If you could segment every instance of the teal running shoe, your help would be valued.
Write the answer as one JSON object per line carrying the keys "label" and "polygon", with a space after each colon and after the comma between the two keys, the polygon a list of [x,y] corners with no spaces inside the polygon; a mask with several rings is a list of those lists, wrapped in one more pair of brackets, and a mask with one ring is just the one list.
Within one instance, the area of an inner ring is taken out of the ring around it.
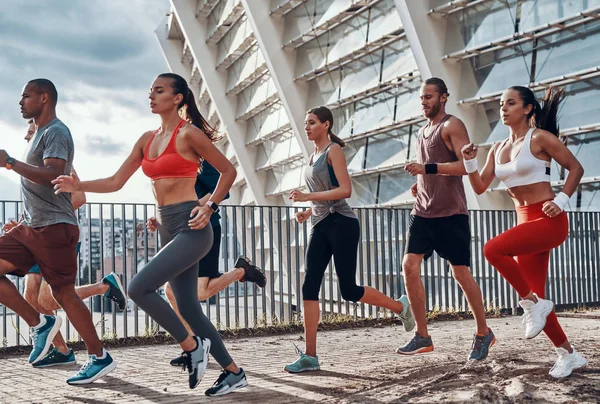
{"label": "teal running shoe", "polygon": [[120,275],[113,272],[103,278],[102,282],[108,285],[110,289],[103,295],[106,297],[116,302],[118,307],[120,311],[125,311],[127,304],[127,296],[124,288],[122,284]]}
{"label": "teal running shoe", "polygon": [[69,352],[66,354],[61,353],[55,348],[47,354],[44,358],[37,362],[33,364],[33,368],[41,368],[55,366],[63,365],[76,364],[76,359],[73,350],[69,348]]}
{"label": "teal running shoe", "polygon": [[89,384],[104,376],[116,368],[117,364],[107,351],[104,359],[100,359],[95,355],[90,355],[85,363],[77,374],[67,380],[67,383],[71,385],[76,385]]}
{"label": "teal running shoe", "polygon": [[53,340],[57,333],[60,329],[62,321],[61,317],[46,315],[42,315],[45,320],[45,324],[38,328],[31,328],[30,333],[33,349],[29,357],[29,363],[34,364],[44,358],[50,349]]}
{"label": "teal running shoe", "polygon": [[318,361],[318,357],[314,357],[307,355],[300,350],[297,346],[295,346],[297,354],[300,356],[295,362],[285,365],[284,370],[290,373],[299,373],[309,371],[313,371],[320,370],[320,366]]}
{"label": "teal running shoe", "polygon": [[406,332],[410,332],[414,329],[416,325],[415,321],[410,305],[407,295],[402,295],[397,301],[403,304],[403,312],[398,315],[402,322],[404,326]]}

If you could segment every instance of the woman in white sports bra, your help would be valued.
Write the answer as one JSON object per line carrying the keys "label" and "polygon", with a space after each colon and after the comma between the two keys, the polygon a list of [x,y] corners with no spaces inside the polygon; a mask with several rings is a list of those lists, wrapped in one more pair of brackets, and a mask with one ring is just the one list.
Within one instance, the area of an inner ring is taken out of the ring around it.
{"label": "woman in white sports bra", "polygon": [[[487,242],[484,247],[484,256],[515,289],[522,299],[518,304],[523,308],[526,339],[534,338],[543,330],[555,346],[559,358],[549,373],[554,378],[567,377],[576,369],[586,365],[587,361],[569,342],[557,319],[552,302],[544,299],[549,262],[550,251],[563,243],[568,235],[568,219],[564,210],[572,194],[576,191],[584,171],[578,160],[558,138],[557,110],[565,95],[562,89],[550,88],[546,93],[541,107],[530,88],[515,86],[505,91],[500,101],[502,122],[510,128],[510,136],[504,141],[494,144],[480,173],[477,166],[477,145],[467,144],[462,150],[465,165],[472,186],[477,194],[485,192],[496,176],[504,183],[515,204],[517,213],[517,225]],[[554,160],[569,172],[561,192],[556,196],[550,185],[550,160]]]}

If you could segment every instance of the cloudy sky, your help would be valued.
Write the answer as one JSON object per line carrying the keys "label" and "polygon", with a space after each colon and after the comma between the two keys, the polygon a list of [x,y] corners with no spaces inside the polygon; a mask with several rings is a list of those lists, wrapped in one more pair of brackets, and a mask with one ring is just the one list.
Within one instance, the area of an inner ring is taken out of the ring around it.
{"label": "cloudy sky", "polygon": [[[82,179],[95,179],[113,174],[123,161],[141,134],[160,125],[158,117],[151,114],[148,107],[148,90],[155,76],[168,69],[154,33],[169,8],[168,0],[105,0],[101,1],[73,0],[3,0],[0,18],[0,147],[20,160],[25,148],[26,123],[20,115],[18,103],[23,86],[30,79],[42,77],[52,80],[59,91],[58,116],[71,129],[75,144],[75,166]],[[121,192],[107,195],[95,194],[88,195],[88,201],[139,202],[152,202],[153,198],[149,182],[139,170]],[[14,188],[10,185],[19,181],[18,175],[0,168],[0,200],[14,197]]]}

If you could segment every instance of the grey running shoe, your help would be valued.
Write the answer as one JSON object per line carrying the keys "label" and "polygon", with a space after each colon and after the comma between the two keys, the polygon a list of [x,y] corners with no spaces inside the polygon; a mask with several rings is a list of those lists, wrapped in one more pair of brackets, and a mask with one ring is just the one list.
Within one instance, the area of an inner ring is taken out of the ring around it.
{"label": "grey running shoe", "polygon": [[240,368],[238,375],[228,370],[224,370],[216,381],[213,386],[205,391],[205,395],[210,396],[218,396],[225,395],[234,391],[248,386],[248,385],[244,370]]}
{"label": "grey running shoe", "polygon": [[211,341],[208,339],[195,336],[194,338],[197,342],[198,345],[196,349],[192,351],[184,351],[181,356],[182,356],[184,362],[182,367],[188,371],[189,375],[189,385],[190,389],[194,389],[202,379],[207,368],[209,351],[210,351]]}
{"label": "grey running shoe", "polygon": [[468,359],[471,360],[483,360],[488,356],[489,348],[493,346],[496,342],[494,334],[490,328],[489,330],[489,335],[483,336],[475,335],[470,353]]}
{"label": "grey running shoe", "polygon": [[403,355],[413,355],[422,353],[433,352],[434,348],[432,341],[431,336],[426,337],[422,337],[418,332],[415,332],[415,335],[405,346],[398,348],[396,352]]}
{"label": "grey running shoe", "polygon": [[410,332],[414,329],[416,324],[410,305],[407,295],[402,295],[397,301],[403,304],[403,309],[402,313],[398,315],[402,322],[404,326],[406,332]]}

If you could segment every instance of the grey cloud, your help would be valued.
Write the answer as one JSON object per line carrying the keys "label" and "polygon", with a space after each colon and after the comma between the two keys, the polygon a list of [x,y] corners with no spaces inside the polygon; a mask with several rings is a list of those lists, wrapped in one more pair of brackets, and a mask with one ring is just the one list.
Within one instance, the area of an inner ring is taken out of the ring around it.
{"label": "grey cloud", "polygon": [[104,155],[108,156],[117,154],[125,151],[126,144],[118,142],[105,136],[93,135],[86,135],[84,149],[87,153],[95,155]]}
{"label": "grey cloud", "polygon": [[[18,103],[23,85],[32,78],[43,77],[50,78],[58,87],[60,102],[99,97],[94,94],[74,94],[62,90],[82,82],[92,88],[108,89],[114,92],[107,101],[145,112],[147,108],[147,91],[154,77],[167,69],[154,35],[154,30],[168,8],[168,0],[109,0],[101,2],[62,0],[22,0],[3,2],[0,18],[0,120],[22,124]],[[119,94],[121,88],[140,95],[134,99]]]}

